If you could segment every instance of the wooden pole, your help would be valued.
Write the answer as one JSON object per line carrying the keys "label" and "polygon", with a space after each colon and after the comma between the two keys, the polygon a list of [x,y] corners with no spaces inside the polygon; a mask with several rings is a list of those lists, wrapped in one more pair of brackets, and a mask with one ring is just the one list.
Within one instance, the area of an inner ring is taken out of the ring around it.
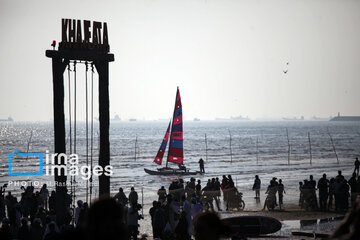
{"label": "wooden pole", "polygon": [[231,164],[232,162],[232,142],[231,133],[229,129],[230,141],[230,150]]}
{"label": "wooden pole", "polygon": [[290,164],[290,155],[291,149],[289,137],[288,130],[286,127],[286,132],[288,144],[288,164]]}
{"label": "wooden pole", "polygon": [[310,165],[312,165],[312,152],[311,143],[310,132],[308,132],[309,147],[310,157]]}
{"label": "wooden pole", "polygon": [[[110,164],[110,154],[109,131],[109,127],[110,123],[109,118],[109,62],[105,61],[96,61],[95,66],[99,75],[99,112],[100,144],[99,165],[104,168]],[[110,176],[106,176],[104,173],[99,176],[99,197],[110,197]]]}
{"label": "wooden pole", "polygon": [[327,128],[328,132],[328,134],[330,138],[332,144],[333,150],[335,154],[337,161],[338,165],[339,164],[339,160],[338,157],[335,147],[332,136],[331,136],[329,128]]}
{"label": "wooden pole", "polygon": [[[55,161],[55,165],[65,165],[64,158],[57,158],[60,153],[66,154],[65,133],[65,127],[64,104],[64,81],[63,74],[68,63],[68,61],[53,57],[52,59],[53,79],[53,106],[54,114],[53,112],[54,124],[54,150],[56,154]],[[55,207],[56,219],[59,226],[63,224],[65,219],[66,210],[65,201],[67,191],[66,184],[67,177],[64,172],[60,171],[55,171],[55,181],[57,184],[55,188],[56,190],[56,205]]]}
{"label": "wooden pole", "polygon": [[206,163],[208,160],[208,149],[207,140],[207,136],[205,133],[205,144],[206,150],[205,148],[206,154]]}

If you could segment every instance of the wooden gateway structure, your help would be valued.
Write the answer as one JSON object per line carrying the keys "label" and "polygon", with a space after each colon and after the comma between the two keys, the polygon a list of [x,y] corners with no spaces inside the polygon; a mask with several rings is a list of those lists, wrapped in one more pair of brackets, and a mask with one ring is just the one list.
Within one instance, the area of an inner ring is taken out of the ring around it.
{"label": "wooden gateway structure", "polygon": [[[99,135],[100,141],[99,148],[99,160],[98,165],[104,167],[110,165],[109,126],[109,62],[114,62],[114,55],[109,52],[107,23],[84,20],[84,21],[72,19],[62,19],[61,23],[62,29],[62,41],[59,43],[58,50],[55,50],[56,44],[55,40],[51,45],[54,50],[46,50],[46,57],[52,58],[53,94],[53,103],[54,135],[55,153],[59,154],[63,153],[66,154],[65,127],[64,100],[64,72],[66,67],[70,67],[70,63],[73,63],[75,68],[76,63],[85,63],[87,69],[88,63],[95,67],[98,73],[99,117]],[[57,220],[60,224],[63,223],[66,211],[65,200],[67,192],[66,181],[67,183],[67,176],[61,172],[55,173],[56,191],[56,212]],[[110,196],[110,177],[103,174],[99,175],[99,196]],[[55,158],[56,165],[65,165],[64,160]]]}

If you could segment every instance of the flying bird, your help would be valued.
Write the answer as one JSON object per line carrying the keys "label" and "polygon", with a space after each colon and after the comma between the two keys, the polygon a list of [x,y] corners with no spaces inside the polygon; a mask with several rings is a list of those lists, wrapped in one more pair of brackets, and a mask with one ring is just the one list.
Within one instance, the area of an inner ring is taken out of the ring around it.
{"label": "flying bird", "polygon": [[289,70],[283,70],[283,71],[285,75],[288,71]]}

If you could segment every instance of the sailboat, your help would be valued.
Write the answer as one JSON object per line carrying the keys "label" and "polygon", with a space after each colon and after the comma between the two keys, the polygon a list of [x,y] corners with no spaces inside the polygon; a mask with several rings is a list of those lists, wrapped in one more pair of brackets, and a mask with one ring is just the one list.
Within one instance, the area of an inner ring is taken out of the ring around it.
{"label": "sailboat", "polygon": [[[178,87],[175,101],[175,105],[172,122],[170,121],[166,132],[157,154],[154,160],[155,163],[161,166],[163,161],[163,157],[166,150],[168,140],[170,135],[169,151],[167,157],[166,166],[162,168],[157,168],[156,170],[152,170],[144,168],[145,172],[152,175],[195,175],[201,172],[196,171],[189,171],[183,164],[184,157],[183,154],[183,132],[182,109],[181,99],[179,89]],[[169,162],[173,163],[178,165],[177,168],[168,167]],[[171,133],[170,130],[170,125],[171,127]]]}

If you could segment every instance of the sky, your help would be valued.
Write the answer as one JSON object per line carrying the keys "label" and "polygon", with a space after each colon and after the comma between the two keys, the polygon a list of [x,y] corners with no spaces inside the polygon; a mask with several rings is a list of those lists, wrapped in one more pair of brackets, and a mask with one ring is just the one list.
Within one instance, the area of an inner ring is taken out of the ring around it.
{"label": "sky", "polygon": [[[17,121],[50,121],[53,117],[52,69],[51,60],[45,56],[45,50],[50,49],[52,40],[61,41],[61,18],[107,22],[110,50],[115,56],[115,61],[110,63],[109,71],[110,111],[111,119],[117,113],[123,120],[131,118],[151,120],[172,118],[177,85],[182,97],[184,119],[189,120],[196,118],[207,120],[243,115],[253,119],[291,117],[324,117],[335,116],[339,111],[343,115],[360,115],[360,1],[352,0],[248,0],[106,0],[102,1],[0,0],[0,118],[12,117]],[[77,119],[85,120],[85,68],[79,65],[77,69]],[[66,94],[66,118],[68,118],[68,76],[66,71],[64,75]],[[97,97],[95,93],[94,98],[95,118],[98,112]],[[94,78],[94,88],[97,92],[97,74]],[[72,84],[75,78],[71,75]]]}

